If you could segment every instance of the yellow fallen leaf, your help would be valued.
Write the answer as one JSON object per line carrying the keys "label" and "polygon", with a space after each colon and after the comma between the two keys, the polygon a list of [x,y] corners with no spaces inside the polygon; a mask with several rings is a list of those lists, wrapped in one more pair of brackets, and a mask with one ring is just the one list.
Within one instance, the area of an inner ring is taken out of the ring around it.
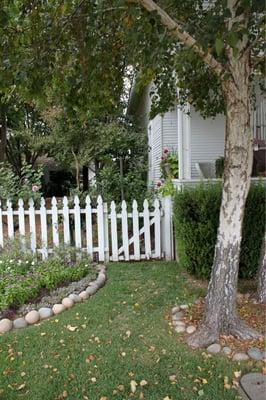
{"label": "yellow fallen leaf", "polygon": [[131,393],[132,392],[134,394],[136,392],[137,382],[133,380],[130,382]]}
{"label": "yellow fallen leaf", "polygon": [[72,332],[76,331],[78,327],[76,326],[67,325],[67,329]]}
{"label": "yellow fallen leaf", "polygon": [[169,379],[171,382],[176,381],[176,375],[173,375],[169,376]]}
{"label": "yellow fallen leaf", "polygon": [[26,383],[22,383],[24,384],[19,385],[17,388],[18,391],[24,389],[26,385]]}
{"label": "yellow fallen leaf", "polygon": [[147,385],[149,383],[145,380],[141,380],[140,383],[141,388],[142,387]]}
{"label": "yellow fallen leaf", "polygon": [[203,384],[207,384],[209,382],[204,378],[203,377],[202,382]]}
{"label": "yellow fallen leaf", "polygon": [[235,371],[234,374],[235,377],[238,378],[241,376],[241,371]]}

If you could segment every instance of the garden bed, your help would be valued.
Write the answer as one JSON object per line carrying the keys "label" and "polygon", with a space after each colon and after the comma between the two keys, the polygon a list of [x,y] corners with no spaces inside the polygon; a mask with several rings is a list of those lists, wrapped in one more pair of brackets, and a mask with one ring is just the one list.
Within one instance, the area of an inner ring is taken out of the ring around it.
{"label": "garden bed", "polygon": [[0,256],[0,317],[7,317],[12,319],[26,311],[30,310],[37,304],[45,305],[55,303],[57,299],[77,290],[81,290],[89,284],[96,276],[96,270],[92,265],[87,257],[80,256],[75,259],[71,253],[67,249],[58,251],[58,253],[44,261],[40,260],[29,252],[23,253],[15,249],[12,244],[11,248],[7,248]]}

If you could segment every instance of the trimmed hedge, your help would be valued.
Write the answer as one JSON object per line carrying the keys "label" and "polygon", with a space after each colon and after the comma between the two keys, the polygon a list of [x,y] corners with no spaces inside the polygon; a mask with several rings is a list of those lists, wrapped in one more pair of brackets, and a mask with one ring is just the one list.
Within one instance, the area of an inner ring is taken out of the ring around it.
{"label": "trimmed hedge", "polygon": [[[178,192],[175,197],[174,206],[174,216],[177,244],[177,251],[179,258],[180,264],[186,268],[189,272],[199,278],[209,278],[212,266],[218,226],[219,224],[219,212],[222,194],[222,186],[220,183],[210,184],[201,184],[195,187],[186,188],[183,192]],[[262,241],[264,233],[266,213],[265,204],[265,189],[262,183],[255,183],[251,185],[246,205],[241,249],[239,277],[244,278],[251,278],[255,276],[257,270]]]}

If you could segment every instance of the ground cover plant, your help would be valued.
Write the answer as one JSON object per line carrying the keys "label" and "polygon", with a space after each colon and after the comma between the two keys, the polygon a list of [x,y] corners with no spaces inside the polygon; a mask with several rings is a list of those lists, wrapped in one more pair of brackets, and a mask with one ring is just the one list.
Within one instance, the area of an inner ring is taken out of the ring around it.
{"label": "ground cover plant", "polygon": [[261,369],[260,364],[253,362],[240,364],[229,361],[226,357],[207,354],[203,351],[193,351],[183,343],[170,325],[170,313],[172,305],[192,302],[205,293],[205,289],[194,285],[174,262],[151,262],[143,263],[125,264],[121,263],[108,265],[108,282],[93,298],[58,316],[21,331],[15,331],[0,337],[0,399],[11,400],[15,399],[54,400],[66,399],[75,400],[115,400],[130,399],[159,400],[194,400],[198,399],[211,400],[216,399],[230,400],[237,399],[237,393],[232,385],[236,378],[248,371]]}
{"label": "ground cover plant", "polygon": [[26,302],[34,300],[43,293],[47,293],[61,285],[78,280],[89,274],[94,275],[93,269],[87,256],[82,258],[75,260],[69,249],[59,249],[54,255],[43,261],[29,251],[21,252],[16,243],[11,242],[7,246],[5,250],[0,253],[0,312],[10,309],[15,309]]}

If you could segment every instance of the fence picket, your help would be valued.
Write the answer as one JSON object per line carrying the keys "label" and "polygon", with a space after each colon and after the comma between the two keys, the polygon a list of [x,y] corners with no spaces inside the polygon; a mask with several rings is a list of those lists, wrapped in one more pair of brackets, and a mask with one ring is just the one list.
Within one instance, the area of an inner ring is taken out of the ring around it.
{"label": "fence picket", "polygon": [[143,212],[144,228],[144,232],[145,250],[145,254],[147,259],[150,259],[151,257],[151,247],[150,228],[150,220],[149,205],[147,199],[145,199],[143,205]]}
{"label": "fence picket", "polygon": [[79,249],[83,248],[82,247],[81,234],[81,227],[80,208],[80,202],[78,196],[75,196],[74,199],[74,216],[75,234],[75,246]]}
{"label": "fence picket", "polygon": [[108,212],[108,207],[107,203],[104,203],[104,235],[105,253],[105,261],[108,262],[109,260],[109,229]]}
{"label": "fence picket", "polygon": [[13,213],[12,204],[10,200],[7,200],[7,214],[8,232],[8,237],[9,239],[13,239],[14,237],[14,226]]}
{"label": "fence picket", "polygon": [[161,216],[160,203],[158,199],[155,199],[154,204],[154,216],[155,220],[154,225],[154,231],[155,249],[155,257],[157,258],[161,258]]}
{"label": "fence picket", "polygon": [[35,217],[35,213],[34,202],[32,198],[29,201],[29,222],[30,236],[31,248],[32,252],[36,253],[36,230]]}
{"label": "fence picket", "polygon": [[42,254],[42,258],[45,259],[48,257],[48,243],[47,224],[47,216],[45,203],[45,199],[43,198],[41,198],[40,214],[41,232]]}
{"label": "fence picket", "polygon": [[57,201],[55,197],[52,197],[52,231],[53,243],[57,248],[59,245],[59,239],[58,222],[58,216]]}
{"label": "fence picket", "polygon": [[139,218],[138,205],[136,200],[134,200],[133,203],[132,220],[133,218],[133,228],[134,248],[134,259],[136,260],[140,260],[140,243],[139,222]]}
{"label": "fence picket", "polygon": [[[157,198],[153,204],[153,209],[149,210],[149,204],[146,199],[143,204],[143,210],[140,210],[135,199],[132,204],[132,212],[128,212],[127,204],[124,200],[121,205],[121,213],[117,211],[116,203],[112,200],[109,211],[107,203],[103,203],[102,197],[98,196],[96,209],[92,208],[90,196],[86,196],[85,209],[81,209],[79,198],[75,195],[74,202],[74,208],[70,209],[67,197],[63,197],[63,209],[58,210],[58,204],[56,198],[52,197],[51,209],[47,209],[45,199],[41,197],[40,208],[36,210],[33,199],[29,199],[29,206],[28,210],[24,208],[23,199],[18,200],[18,210],[13,210],[11,202],[7,201],[7,209],[2,209],[0,204],[0,247],[4,246],[6,231],[3,224],[7,219],[7,236],[12,239],[15,235],[14,216],[17,216],[22,250],[26,250],[26,240],[25,240],[27,216],[29,216],[30,244],[32,252],[41,252],[43,260],[60,245],[59,224],[59,215],[63,215],[63,240],[65,245],[70,245],[72,241],[70,226],[70,215],[74,215],[74,244],[77,249],[84,251],[93,258],[94,254],[98,252],[98,262],[109,261],[112,248],[112,261],[126,260],[124,261],[166,257],[166,259],[173,259],[173,249],[172,214],[171,198],[162,198],[160,202]],[[48,234],[48,229],[50,222],[47,215],[51,215],[52,229],[52,245],[49,249]],[[119,249],[118,230],[118,220],[121,220],[122,246]],[[97,228],[97,236],[98,240],[97,247],[94,247],[93,233]],[[40,215],[40,234],[36,227],[36,215]],[[145,255],[143,253],[140,240],[144,236]],[[85,228],[81,225],[82,217],[80,216],[85,213]],[[129,219],[132,219],[132,231],[129,232]],[[98,218],[95,224],[93,217],[94,212]],[[38,246],[40,241],[42,243],[37,249],[37,232],[38,234]],[[87,242],[83,245],[83,232]],[[143,218],[143,225],[139,223]],[[111,239],[108,238],[111,231]]]}
{"label": "fence picket", "polygon": [[128,222],[127,205],[124,199],[122,202],[122,210],[121,214],[122,222],[122,239],[124,254],[124,258],[127,262],[129,259],[129,248],[128,229]]}
{"label": "fence picket", "polygon": [[92,221],[92,215],[91,200],[89,196],[86,196],[85,218],[86,224],[86,236],[87,254],[91,257],[93,257],[93,240]]}
{"label": "fence picket", "polygon": [[4,245],[3,227],[2,209],[2,203],[0,199],[0,247],[3,247]]}
{"label": "fence picket", "polygon": [[64,244],[67,246],[71,245],[70,244],[70,230],[69,217],[69,213],[68,200],[66,196],[64,196],[63,199],[63,222],[64,240]]}
{"label": "fence picket", "polygon": [[22,199],[19,199],[18,202],[18,211],[19,227],[19,231],[21,243],[22,250],[24,250],[26,245],[25,240],[25,218],[24,203]]}
{"label": "fence picket", "polygon": [[105,261],[104,254],[105,249],[104,236],[104,216],[103,201],[101,196],[98,196],[97,201],[97,215],[98,235],[98,249],[99,261]]}
{"label": "fence picket", "polygon": [[111,204],[110,209],[111,207],[111,230],[112,248],[112,261],[118,261],[118,251],[117,224],[117,220],[116,205],[114,201],[112,201]]}

